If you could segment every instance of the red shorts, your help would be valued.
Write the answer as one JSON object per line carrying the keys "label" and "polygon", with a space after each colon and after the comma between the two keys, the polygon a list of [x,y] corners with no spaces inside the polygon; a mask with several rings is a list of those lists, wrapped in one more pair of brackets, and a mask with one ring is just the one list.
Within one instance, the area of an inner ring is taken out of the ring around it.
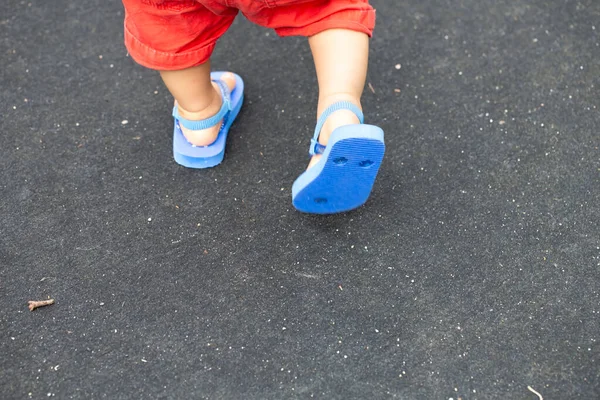
{"label": "red shorts", "polygon": [[224,34],[240,10],[251,21],[259,25],[274,29],[279,36],[311,36],[328,29],[341,28],[363,32],[371,36],[375,23],[375,10],[368,4],[368,0],[122,0],[125,7],[125,44],[132,58],[141,65],[158,70],[178,70],[202,64],[208,60],[219,37]]}

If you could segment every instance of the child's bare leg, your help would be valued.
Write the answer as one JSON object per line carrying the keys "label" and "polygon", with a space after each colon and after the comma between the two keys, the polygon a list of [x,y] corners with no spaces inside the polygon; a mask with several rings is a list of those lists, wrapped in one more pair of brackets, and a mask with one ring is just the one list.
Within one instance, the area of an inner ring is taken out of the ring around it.
{"label": "child's bare leg", "polygon": [[[210,61],[198,66],[186,69],[174,71],[160,71],[161,76],[168,89],[174,97],[181,117],[190,120],[204,120],[217,114],[222,106],[221,92],[217,85],[211,82],[210,75]],[[182,131],[187,140],[195,146],[205,146],[215,142],[221,125],[217,125],[207,129],[194,131],[181,126]],[[235,86],[235,77],[231,74],[224,74],[221,78],[232,91]]]}
{"label": "child's bare leg", "polygon": [[[368,60],[369,39],[366,34],[356,31],[341,29],[332,29],[324,31],[309,38],[309,42],[313,56],[319,85],[319,97],[317,113],[317,119],[329,105],[339,101],[349,101],[361,108],[360,100],[365,84]],[[348,110],[340,110],[333,113],[327,120],[322,129],[318,140],[321,144],[326,145],[330,135],[334,129],[340,126],[359,123],[358,119],[354,113]],[[321,156],[315,154],[309,164],[309,168],[315,164]]]}

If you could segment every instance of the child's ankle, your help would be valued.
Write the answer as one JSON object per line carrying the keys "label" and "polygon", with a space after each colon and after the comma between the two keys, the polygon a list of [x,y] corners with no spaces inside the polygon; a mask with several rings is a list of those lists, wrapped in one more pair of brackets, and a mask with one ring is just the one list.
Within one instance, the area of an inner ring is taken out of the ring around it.
{"label": "child's ankle", "polygon": [[218,87],[213,86],[213,91],[209,96],[196,102],[184,105],[177,103],[178,112],[181,117],[188,120],[201,120],[209,118],[218,113],[218,112],[222,105],[222,99]]}

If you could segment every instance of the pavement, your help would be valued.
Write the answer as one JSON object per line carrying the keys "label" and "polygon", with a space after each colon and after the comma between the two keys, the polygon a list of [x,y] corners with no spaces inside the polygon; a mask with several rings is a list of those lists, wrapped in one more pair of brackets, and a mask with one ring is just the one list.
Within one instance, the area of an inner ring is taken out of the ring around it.
{"label": "pavement", "polygon": [[[316,80],[310,52],[304,38],[283,38],[239,18],[219,43],[212,60],[215,69],[237,71],[246,81],[246,103],[229,135],[225,162],[212,170],[191,170],[180,167],[172,160],[172,99],[156,73],[135,64],[125,51],[122,36],[123,10],[120,2],[3,0],[0,9],[0,390],[3,399],[183,399],[555,399],[600,399],[600,147],[600,3],[596,0],[547,0],[371,1],[379,12],[363,103],[367,121],[385,129],[387,153],[371,197],[364,207],[342,215],[312,216],[299,213],[291,206],[291,185],[308,163],[307,149],[315,122]],[[54,305],[28,311],[27,300],[55,299]]]}

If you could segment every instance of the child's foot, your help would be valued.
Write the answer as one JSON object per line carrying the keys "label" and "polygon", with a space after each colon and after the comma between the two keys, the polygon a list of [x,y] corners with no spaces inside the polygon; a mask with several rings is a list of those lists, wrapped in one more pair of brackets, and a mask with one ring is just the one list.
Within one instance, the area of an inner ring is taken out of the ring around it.
{"label": "child's foot", "polygon": [[[341,126],[355,124],[359,124],[360,122],[357,116],[351,110],[342,109],[333,113],[328,117],[321,130],[318,140],[319,143],[326,146],[331,133],[337,128]],[[322,156],[321,154],[315,154],[311,159],[307,168],[308,170],[317,163]],[[334,100],[330,103],[336,102]]]}
{"label": "child's foot", "polygon": [[[222,106],[222,97],[220,88],[214,81],[212,84],[214,90],[211,94],[212,98],[210,104],[204,109],[195,111],[185,110],[176,103],[178,110],[180,116],[185,119],[195,121],[203,120],[211,117],[217,114]],[[218,124],[210,128],[201,130],[191,130],[180,125],[181,130],[185,138],[194,146],[207,146],[213,143],[217,139],[221,124]],[[234,90],[236,83],[236,79],[234,75],[228,72],[222,75],[220,79],[227,85],[230,91]]]}

